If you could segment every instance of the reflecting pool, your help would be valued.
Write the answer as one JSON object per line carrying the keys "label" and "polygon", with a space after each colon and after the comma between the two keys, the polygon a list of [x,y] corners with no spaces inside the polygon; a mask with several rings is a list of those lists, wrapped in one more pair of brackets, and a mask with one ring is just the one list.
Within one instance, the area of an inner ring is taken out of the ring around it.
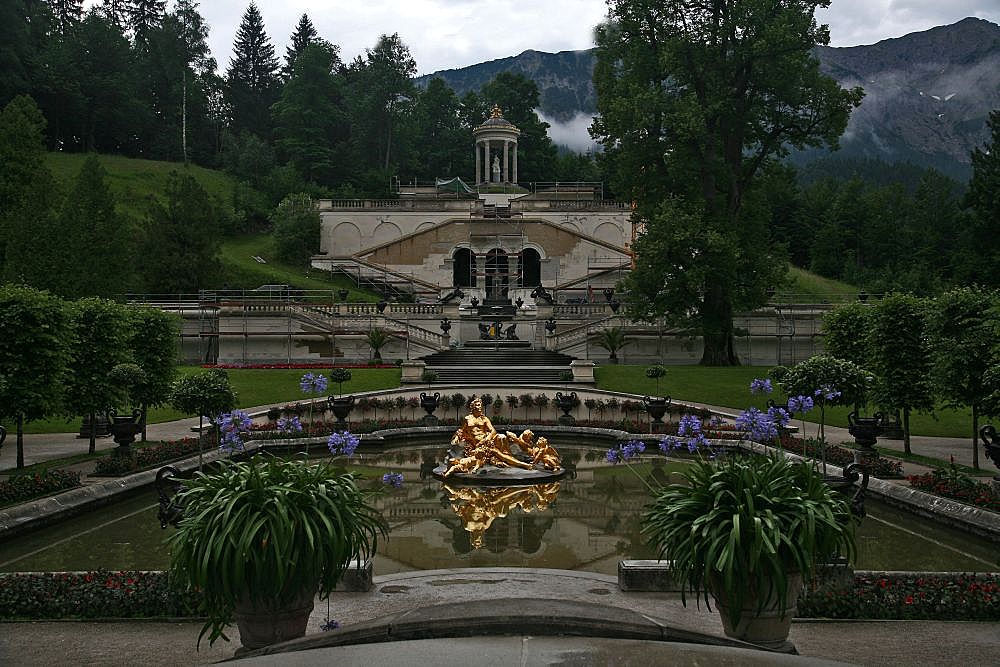
{"label": "reflecting pool", "polygon": [[[377,499],[391,527],[389,539],[381,542],[375,562],[376,575],[426,569],[493,566],[572,569],[614,575],[622,558],[653,558],[656,554],[644,544],[639,529],[640,514],[649,497],[648,487],[677,480],[685,464],[657,459],[631,467],[611,466],[604,461],[604,450],[556,443],[571,474],[559,481],[535,487],[478,489],[440,482],[429,474],[443,451],[440,446],[398,448],[354,458],[367,476],[377,479],[386,471],[405,473],[405,486]],[[151,491],[0,544],[0,571],[48,571],[98,569],[164,569],[169,558],[163,540],[172,528],[161,530],[156,518],[156,496]],[[937,571],[995,571],[1000,569],[996,545],[876,503],[869,503],[869,515],[858,530],[859,558],[855,569]]]}

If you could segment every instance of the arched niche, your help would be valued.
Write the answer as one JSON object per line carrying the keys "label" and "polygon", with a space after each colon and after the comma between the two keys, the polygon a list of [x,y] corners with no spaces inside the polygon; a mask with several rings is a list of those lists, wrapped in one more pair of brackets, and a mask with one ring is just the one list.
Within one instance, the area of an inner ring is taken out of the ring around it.
{"label": "arched niche", "polygon": [[623,235],[621,227],[611,222],[604,222],[596,227],[594,231],[594,236],[598,239],[617,246],[623,245]]}
{"label": "arched niche", "polygon": [[457,248],[452,255],[453,263],[453,286],[458,287],[477,287],[476,270],[476,261],[474,256],[469,248]]}
{"label": "arched niche", "polygon": [[402,236],[401,230],[396,224],[389,222],[381,222],[374,229],[372,235],[372,245],[378,245],[398,239]]}
{"label": "arched niche", "polygon": [[486,295],[488,299],[502,300],[507,298],[509,283],[509,266],[507,252],[500,248],[494,248],[487,252],[485,267],[485,281]]}
{"label": "arched niche", "polygon": [[530,247],[526,247],[521,251],[519,272],[521,277],[521,287],[535,287],[541,285],[541,256],[538,250]]}
{"label": "arched niche", "polygon": [[348,256],[358,252],[361,248],[361,234],[360,230],[354,223],[348,222],[341,222],[333,227],[330,237],[331,245],[328,254],[332,256]]}

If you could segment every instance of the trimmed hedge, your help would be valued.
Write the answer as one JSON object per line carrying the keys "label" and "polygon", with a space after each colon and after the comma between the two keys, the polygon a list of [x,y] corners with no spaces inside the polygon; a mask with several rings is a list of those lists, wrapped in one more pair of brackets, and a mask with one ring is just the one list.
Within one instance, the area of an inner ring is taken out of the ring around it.
{"label": "trimmed hedge", "polygon": [[[163,463],[197,454],[199,450],[199,442],[197,438],[187,437],[176,441],[169,441],[156,445],[132,448],[126,456],[113,451],[112,455],[98,459],[95,469],[94,474],[104,476],[121,476]],[[213,451],[215,444],[214,434],[206,434],[204,447],[206,451]]]}

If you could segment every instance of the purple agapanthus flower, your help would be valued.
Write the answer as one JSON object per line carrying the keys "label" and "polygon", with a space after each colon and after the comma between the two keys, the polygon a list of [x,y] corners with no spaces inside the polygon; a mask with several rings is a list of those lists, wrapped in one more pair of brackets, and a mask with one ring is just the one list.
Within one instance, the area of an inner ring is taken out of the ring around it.
{"label": "purple agapanthus flower", "polygon": [[340,628],[340,624],[338,621],[326,618],[319,628],[323,631],[329,631],[334,630]]}
{"label": "purple agapanthus flower", "polygon": [[386,486],[390,486],[397,489],[402,487],[404,481],[404,477],[402,473],[389,472],[384,474],[382,477],[382,481]]}
{"label": "purple agapanthus flower", "polygon": [[631,458],[637,456],[645,451],[645,444],[640,440],[631,440],[624,443],[621,447],[624,459]]}
{"label": "purple agapanthus flower", "polygon": [[814,391],[814,396],[821,397],[827,401],[831,401],[841,396],[843,393],[828,385],[824,385]]}
{"label": "purple agapanthus flower", "polygon": [[678,426],[678,435],[683,437],[688,436],[694,436],[701,432],[702,426],[701,421],[695,416],[686,414],[681,417]]}
{"label": "purple agapanthus flower", "polygon": [[325,392],[328,386],[328,380],[323,374],[315,375],[310,372],[304,374],[300,380],[300,389],[305,393],[320,394]]}
{"label": "purple agapanthus flower", "polygon": [[244,410],[235,410],[220,415],[217,421],[221,438],[219,444],[220,450],[230,453],[244,450],[243,436],[250,432],[252,425],[252,419]]}
{"label": "purple agapanthus flower", "polygon": [[711,449],[711,442],[705,437],[703,433],[698,433],[693,437],[689,438],[686,443],[687,448],[689,453],[695,454],[701,449]]}
{"label": "purple agapanthus flower", "polygon": [[277,422],[277,428],[280,433],[293,433],[302,432],[303,428],[300,420],[298,416],[293,416],[288,418],[284,417],[279,418]]}
{"label": "purple agapanthus flower", "polygon": [[789,411],[795,414],[803,415],[812,410],[814,406],[814,402],[812,397],[804,395],[798,395],[800,396],[790,397],[787,404]]}
{"label": "purple agapanthus flower", "polygon": [[778,427],[783,427],[787,425],[791,418],[789,414],[784,408],[774,406],[776,407],[769,407],[767,414],[768,418]]}
{"label": "purple agapanthus flower", "polygon": [[352,456],[360,442],[359,437],[346,430],[338,432],[333,432],[328,439],[328,447],[331,454],[335,456],[340,455],[348,457]]}
{"label": "purple agapanthus flower", "polygon": [[754,378],[750,385],[750,390],[752,394],[770,394],[774,390],[770,379]]}
{"label": "purple agapanthus flower", "polygon": [[622,451],[619,447],[609,449],[606,453],[606,461],[612,464],[616,464],[624,460]]}
{"label": "purple agapanthus flower", "polygon": [[660,440],[659,445],[660,450],[665,454],[668,455],[673,451],[680,449],[681,445],[677,438],[670,436],[665,436]]}
{"label": "purple agapanthus flower", "polygon": [[735,421],[737,427],[744,436],[752,440],[759,442],[765,442],[776,438],[778,434],[776,425],[765,412],[763,413],[755,407],[750,407],[739,415]]}

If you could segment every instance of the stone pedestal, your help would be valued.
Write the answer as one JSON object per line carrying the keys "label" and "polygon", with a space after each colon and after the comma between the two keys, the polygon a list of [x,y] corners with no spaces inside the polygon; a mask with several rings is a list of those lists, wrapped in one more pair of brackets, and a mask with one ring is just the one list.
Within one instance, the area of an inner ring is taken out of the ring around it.
{"label": "stone pedestal", "polygon": [[406,361],[401,364],[401,384],[423,384],[422,376],[426,366],[425,361]]}
{"label": "stone pedestal", "polygon": [[595,365],[594,361],[575,360],[570,363],[570,368],[573,374],[573,383],[595,384],[596,381],[594,373]]}

